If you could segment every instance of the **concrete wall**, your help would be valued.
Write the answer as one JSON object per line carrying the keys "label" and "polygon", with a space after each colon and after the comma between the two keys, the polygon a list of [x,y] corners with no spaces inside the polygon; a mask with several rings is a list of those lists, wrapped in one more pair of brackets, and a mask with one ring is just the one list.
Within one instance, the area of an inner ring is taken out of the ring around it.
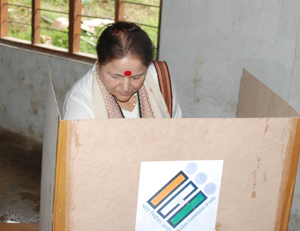
{"label": "concrete wall", "polygon": [[[212,0],[208,1],[200,0],[164,0],[163,4],[159,59],[167,61],[173,78],[177,85],[178,97],[185,117],[235,117],[237,105],[242,68],[245,68],[279,95],[300,113],[300,27],[299,23],[300,11],[300,0]],[[290,231],[300,230],[300,167],[299,167],[289,227]]]}
{"label": "concrete wall", "polygon": [[49,65],[59,105],[62,108],[64,98],[67,91],[73,85],[75,81],[88,71],[92,64],[82,63],[67,59],[28,51],[0,44],[0,126],[6,129],[23,135],[27,137],[32,138],[38,141],[42,141],[45,114],[44,110],[45,106],[46,88],[47,79],[49,75],[48,66]]}
{"label": "concrete wall", "polygon": [[300,0],[212,0],[208,1],[200,0],[164,0],[163,4],[159,59],[167,61],[177,85],[180,103],[185,117],[235,117],[242,68],[246,68],[291,105],[300,112],[300,61],[299,57],[300,51],[300,28],[299,24],[300,8]]}

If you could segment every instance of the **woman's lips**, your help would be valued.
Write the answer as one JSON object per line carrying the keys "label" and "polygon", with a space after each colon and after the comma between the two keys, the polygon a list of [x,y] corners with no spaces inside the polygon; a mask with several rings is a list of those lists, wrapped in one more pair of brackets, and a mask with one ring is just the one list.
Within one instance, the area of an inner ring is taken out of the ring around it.
{"label": "woman's lips", "polygon": [[131,93],[130,92],[124,93],[121,92],[120,94],[124,96],[129,96]]}

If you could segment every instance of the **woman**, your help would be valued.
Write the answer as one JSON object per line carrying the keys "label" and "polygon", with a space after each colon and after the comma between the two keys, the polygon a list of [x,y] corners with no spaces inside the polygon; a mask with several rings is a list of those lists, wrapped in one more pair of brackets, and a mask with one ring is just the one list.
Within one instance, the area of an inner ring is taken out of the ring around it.
{"label": "woman", "polygon": [[65,100],[63,111],[63,119],[90,119],[113,118],[168,118],[172,117],[179,118],[182,116],[181,110],[173,89],[172,94],[173,107],[169,111],[160,90],[158,75],[153,63],[153,45],[147,34],[139,27],[133,23],[123,22],[118,22],[107,27],[103,32],[98,41],[96,49],[97,49],[98,59],[94,66],[87,74],[77,81],[68,93]]}

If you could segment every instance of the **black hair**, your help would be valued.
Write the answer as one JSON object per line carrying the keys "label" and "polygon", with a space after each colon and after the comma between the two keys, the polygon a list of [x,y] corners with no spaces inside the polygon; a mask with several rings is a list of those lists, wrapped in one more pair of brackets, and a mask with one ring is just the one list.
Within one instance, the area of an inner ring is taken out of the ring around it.
{"label": "black hair", "polygon": [[121,59],[125,57],[129,57],[136,58],[140,60],[142,64],[148,67],[151,63],[153,59],[153,55],[154,47],[149,37],[146,32],[141,29],[140,27],[133,23],[127,22],[116,22],[118,23],[111,24],[107,26],[99,38],[96,47],[98,58],[100,65],[104,65],[116,59]]}

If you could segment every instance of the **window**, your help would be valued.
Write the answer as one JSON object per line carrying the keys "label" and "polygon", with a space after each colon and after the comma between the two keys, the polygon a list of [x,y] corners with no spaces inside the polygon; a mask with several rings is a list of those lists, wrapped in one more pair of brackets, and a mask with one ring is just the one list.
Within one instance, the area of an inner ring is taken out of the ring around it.
{"label": "window", "polygon": [[94,60],[96,56],[95,45],[103,27],[104,26],[115,21],[128,21],[137,23],[143,29],[147,32],[156,48],[158,48],[159,28],[160,18],[161,0],[133,0],[129,1],[121,0],[43,0],[0,0],[0,41],[5,43],[51,53],[55,53],[67,56]]}

